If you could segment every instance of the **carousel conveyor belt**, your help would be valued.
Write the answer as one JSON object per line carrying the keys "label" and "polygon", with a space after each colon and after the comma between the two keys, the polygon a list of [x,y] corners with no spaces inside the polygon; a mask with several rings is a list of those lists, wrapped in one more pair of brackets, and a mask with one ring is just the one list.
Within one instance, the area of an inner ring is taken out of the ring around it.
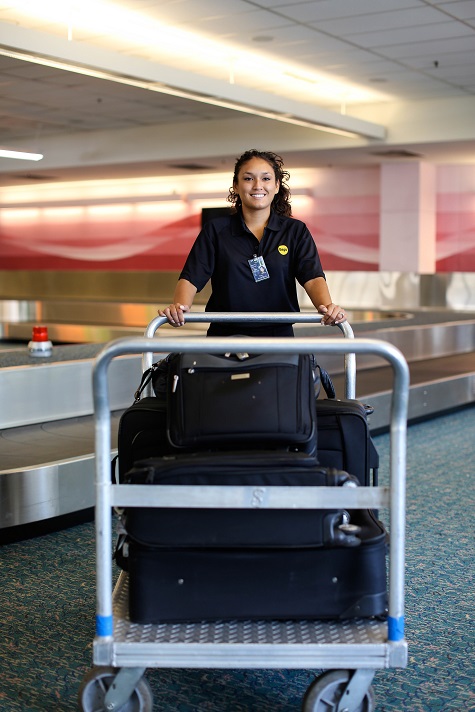
{"label": "carousel conveyor belt", "polygon": [[[0,431],[0,460],[3,470],[30,468],[50,463],[92,456],[94,451],[94,419],[92,415],[87,415],[33,425],[27,425]],[[410,378],[409,421],[432,416],[465,405],[475,400],[475,354],[467,353],[409,363]],[[372,432],[387,429],[389,422],[388,413],[378,413],[378,404],[383,403],[386,411],[389,407],[389,399],[392,381],[391,367],[382,366],[358,371],[356,381],[356,397],[363,402],[367,402],[376,409],[369,422]],[[113,411],[111,418],[111,449],[117,449],[117,431],[122,410]],[[344,376],[340,374],[332,378],[339,398],[344,396]]]}
{"label": "carousel conveyor belt", "polygon": [[[0,543],[42,533],[76,521],[77,515],[86,514],[91,519],[94,505],[94,419],[91,409],[83,415],[79,409],[67,410],[67,384],[61,391],[64,410],[59,418],[27,423],[22,419],[12,427],[0,427]],[[451,355],[408,359],[410,373],[409,422],[434,416],[475,402],[475,353],[464,337],[462,347],[457,335],[458,346]],[[392,372],[389,366],[361,362],[357,360],[356,397],[375,408],[369,419],[372,434],[388,428],[392,380]],[[113,403],[111,447],[113,453],[117,447],[117,431],[121,413],[131,402],[131,393],[140,380],[140,359],[136,357],[118,364],[115,378],[123,401],[118,405]],[[81,358],[73,365],[67,360],[69,347],[64,347],[64,363],[56,364],[59,370],[65,370],[66,384],[77,378],[79,384],[87,380],[81,369],[90,368],[93,357],[101,346],[96,344],[80,347]],[[341,367],[334,369],[332,364],[322,362],[332,375],[338,398],[344,398],[344,378]],[[23,371],[20,385],[28,390],[28,377],[36,371],[34,367]],[[474,322],[466,323],[465,329],[470,329],[468,340],[473,341]],[[13,390],[5,395],[13,408]],[[31,394],[31,408],[38,399],[38,394]],[[395,329],[394,341],[401,338]]]}
{"label": "carousel conveyor belt", "polygon": [[[3,470],[30,468],[41,464],[80,458],[94,453],[94,419],[92,415],[32,425],[27,425],[0,431],[0,460]],[[409,364],[410,377],[409,420],[433,416],[451,409],[463,406],[475,400],[475,355],[470,353],[418,361]],[[382,402],[391,390],[392,376],[391,367],[369,368],[358,371],[356,382],[356,397],[363,402],[367,402],[376,409],[370,423],[371,431],[381,431],[388,427],[389,419],[378,415],[377,403]],[[117,433],[122,410],[112,412],[111,425],[111,449],[117,449]],[[343,397],[343,375],[338,375],[333,378],[338,397]],[[455,387],[459,380],[462,384],[462,389]]]}

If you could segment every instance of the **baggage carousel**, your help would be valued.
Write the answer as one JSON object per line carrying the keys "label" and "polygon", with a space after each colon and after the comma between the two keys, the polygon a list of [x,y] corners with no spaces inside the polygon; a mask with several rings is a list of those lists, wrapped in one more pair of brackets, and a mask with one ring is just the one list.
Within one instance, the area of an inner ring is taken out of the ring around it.
{"label": "baggage carousel", "polygon": [[[156,306],[147,304],[77,303],[2,302],[0,306],[0,382],[3,406],[0,417],[0,542],[5,543],[83,521],[92,517],[94,500],[94,429],[91,378],[93,360],[105,342],[118,337],[142,335],[146,325],[156,314]],[[409,420],[414,421],[475,403],[475,311],[421,310],[408,312],[363,310],[347,311],[355,335],[385,340],[397,346],[408,360],[411,376]],[[391,369],[369,357],[359,357],[357,364],[356,397],[375,407],[369,421],[372,433],[380,432],[388,427]],[[130,405],[141,375],[141,358],[132,356],[119,358],[111,365],[109,381],[113,413],[112,453],[116,449],[118,424],[121,412]],[[27,345],[33,325],[46,322],[54,348],[50,358],[33,357],[28,354]],[[167,354],[166,341],[172,331],[174,335],[205,334],[205,325],[193,324],[176,331],[165,325],[158,332],[157,359]],[[322,358],[318,360],[332,374],[338,397],[344,397],[343,364]],[[303,324],[296,326],[296,335],[335,336],[339,330]]]}

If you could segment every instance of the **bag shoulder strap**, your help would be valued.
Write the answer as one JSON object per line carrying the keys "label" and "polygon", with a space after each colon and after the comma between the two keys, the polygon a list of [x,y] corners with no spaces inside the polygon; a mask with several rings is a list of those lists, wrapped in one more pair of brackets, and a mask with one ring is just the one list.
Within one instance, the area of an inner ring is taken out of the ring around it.
{"label": "bag shoulder strap", "polygon": [[320,378],[321,384],[326,394],[329,399],[336,399],[336,393],[334,385],[332,380],[328,372],[317,363],[316,369],[317,368],[320,374]]}
{"label": "bag shoulder strap", "polygon": [[144,371],[138,388],[137,389],[134,394],[134,403],[137,403],[140,399],[143,392],[152,379],[153,375],[158,368],[160,363],[153,363],[152,366]]}

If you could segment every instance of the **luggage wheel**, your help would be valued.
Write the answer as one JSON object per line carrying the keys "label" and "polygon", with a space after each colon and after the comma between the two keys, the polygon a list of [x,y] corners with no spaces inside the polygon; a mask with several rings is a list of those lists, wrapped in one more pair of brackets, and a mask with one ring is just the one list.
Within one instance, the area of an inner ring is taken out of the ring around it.
{"label": "luggage wheel", "polygon": [[79,709],[83,712],[153,712],[153,696],[148,682],[143,676],[144,668],[124,668],[118,669],[111,667],[94,667],[84,678],[79,691]]}
{"label": "luggage wheel", "polygon": [[327,712],[331,710],[335,712],[373,712],[375,708],[374,692],[371,683],[374,676],[374,670],[332,670],[321,675],[309,686],[303,700],[302,712]]}

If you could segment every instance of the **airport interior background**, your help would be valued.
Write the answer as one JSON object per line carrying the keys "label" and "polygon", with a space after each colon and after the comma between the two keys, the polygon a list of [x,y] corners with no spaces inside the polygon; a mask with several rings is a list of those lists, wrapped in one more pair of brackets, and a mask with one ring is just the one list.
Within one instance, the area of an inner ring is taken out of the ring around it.
{"label": "airport interior background", "polygon": [[[475,373],[475,0],[80,0],[11,0],[0,3],[0,500],[0,541],[4,556],[54,543],[53,536],[91,536],[94,504],[94,420],[91,376],[94,360],[106,343],[120,337],[141,336],[161,305],[169,304],[182,264],[209,211],[225,209],[236,158],[251,147],[280,153],[290,176],[293,215],[307,223],[317,245],[334,303],[344,305],[355,336],[386,341],[400,349],[410,367],[408,431],[455,417],[467,448],[464,474],[473,476]],[[384,692],[380,710],[475,710],[472,685],[474,677],[473,604],[463,633],[466,674],[457,693],[450,685],[451,666],[444,657],[445,688],[425,688],[423,661],[414,654],[427,698],[414,696],[403,685]],[[390,419],[391,372],[376,356],[357,357],[356,397],[371,404],[370,427],[375,438],[386,438]],[[111,367],[112,455],[116,451],[119,416],[132,402],[143,368],[139,354],[119,357]],[[0,687],[0,706],[7,711],[75,709],[70,691],[86,669],[82,658],[69,686],[57,688],[58,708],[31,688],[21,702],[21,679]],[[227,688],[226,708],[207,700],[188,707],[186,702],[164,700],[162,710],[262,711],[295,709],[289,696],[280,707],[251,699],[239,707]],[[53,355],[35,359],[27,350],[34,326],[46,325]],[[339,398],[344,397],[344,360],[324,355],[320,361],[333,377]],[[304,323],[296,325],[296,336],[325,338],[331,329]],[[178,333],[165,324],[157,330],[157,358],[168,353],[166,340]],[[179,337],[203,336],[204,324],[192,323],[179,330]],[[203,311],[210,290],[199,292],[193,311]],[[306,293],[299,289],[301,311],[312,311]],[[15,634],[4,639],[6,657]],[[428,641],[424,654],[437,656]],[[463,594],[473,602],[473,586]],[[473,583],[473,561],[466,573]],[[89,574],[94,585],[92,551]],[[404,689],[412,702],[405,706]]]}

